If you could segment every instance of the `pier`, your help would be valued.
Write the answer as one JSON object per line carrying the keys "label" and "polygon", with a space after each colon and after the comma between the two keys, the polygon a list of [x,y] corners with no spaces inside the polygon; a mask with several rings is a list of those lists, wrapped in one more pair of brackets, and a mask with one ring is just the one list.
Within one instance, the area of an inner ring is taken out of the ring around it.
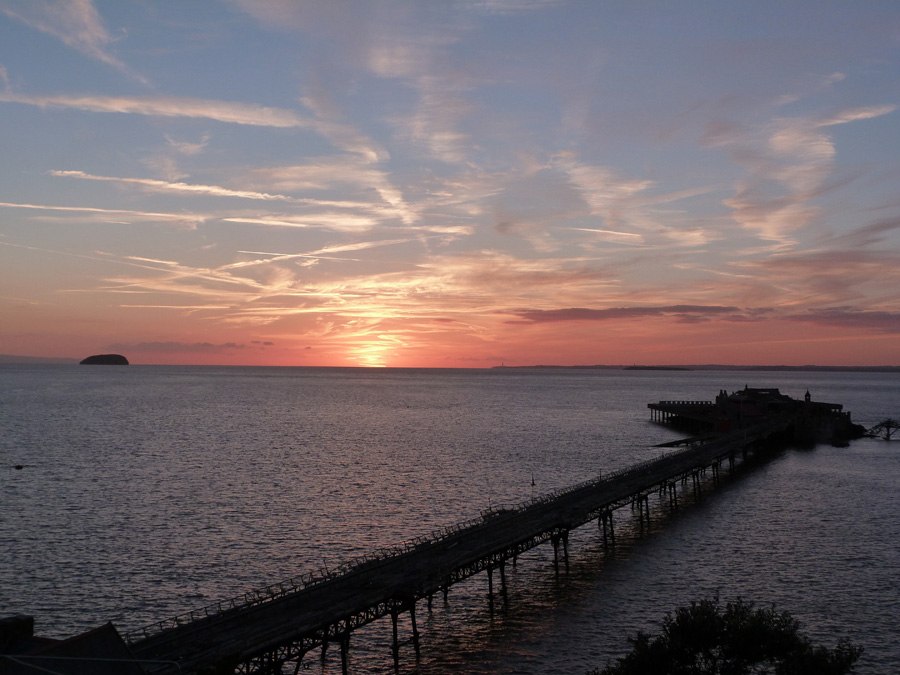
{"label": "pier", "polygon": [[[300,663],[305,654],[335,643],[346,666],[353,631],[384,617],[391,617],[394,660],[399,660],[398,615],[408,613],[413,648],[420,649],[416,617],[417,603],[448,592],[453,585],[478,573],[487,573],[491,600],[496,576],[500,593],[505,593],[505,566],[523,552],[547,542],[553,546],[555,567],[568,564],[568,532],[594,520],[607,547],[615,545],[613,510],[634,504],[638,507],[641,526],[650,519],[649,495],[660,494],[675,508],[679,486],[690,482],[691,490],[700,490],[701,478],[707,470],[717,479],[721,467],[733,468],[736,460],[763,447],[769,439],[788,430],[789,420],[770,420],[702,444],[655,459],[517,506],[490,510],[479,518],[408,542],[402,546],[364,557],[326,576],[290,580],[260,590],[236,600],[155,624],[125,636],[138,660],[177,662],[182,673],[196,672],[203,667],[232,660],[237,673],[279,673],[286,662]],[[168,673],[176,670],[161,666],[152,672]]]}
{"label": "pier", "polygon": [[[452,586],[476,574],[487,573],[488,595],[492,608],[496,590],[506,597],[506,566],[528,549],[550,542],[556,571],[567,568],[569,532],[594,521],[605,547],[615,547],[614,511],[629,505],[636,511],[641,530],[651,522],[650,495],[676,510],[680,491],[689,490],[699,496],[708,475],[717,484],[722,470],[733,471],[737,463],[785,438],[791,438],[806,419],[802,409],[784,403],[745,417],[742,403],[737,428],[723,429],[722,411],[730,409],[727,400],[713,402],[665,401],[649,405],[653,421],[669,422],[685,420],[705,433],[686,440],[685,447],[665,453],[656,458],[517,505],[487,509],[479,517],[358,558],[334,570],[290,579],[124,634],[124,641],[136,661],[151,675],[187,675],[204,671],[268,674],[300,671],[305,656],[318,649],[323,653],[333,644],[340,650],[343,672],[348,673],[348,656],[354,631],[385,617],[391,617],[392,653],[395,666],[400,666],[400,645],[411,642],[417,654],[420,648],[416,614],[418,604],[440,594],[446,597]],[[401,639],[398,619],[407,614],[411,634]],[[849,416],[828,403],[832,415]]]}
{"label": "pier", "polygon": [[877,424],[867,431],[867,435],[873,437],[880,437],[887,441],[892,440],[892,436],[900,430],[900,423],[896,420],[888,418]]}

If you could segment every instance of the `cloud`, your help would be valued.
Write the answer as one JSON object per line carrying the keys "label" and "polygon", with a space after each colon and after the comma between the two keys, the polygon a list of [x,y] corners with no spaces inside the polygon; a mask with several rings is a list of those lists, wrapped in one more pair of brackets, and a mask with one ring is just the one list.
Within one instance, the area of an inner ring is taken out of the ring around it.
{"label": "cloud", "polygon": [[[263,214],[244,217],[236,215],[222,220],[229,222],[234,222],[276,227],[317,228],[348,232],[367,231],[394,217],[408,225],[415,217],[415,211],[405,205],[399,197],[394,205],[381,202],[360,202],[338,201],[293,197],[289,195],[248,190],[233,189],[217,185],[197,184],[157,179],[102,176],[75,170],[53,170],[48,174],[58,177],[115,183],[135,186],[149,192],[236,198],[265,201],[279,201],[297,205],[336,210],[324,210],[300,214]],[[425,227],[421,229],[450,234],[462,234],[466,232],[465,228],[433,228]]]}
{"label": "cloud", "polygon": [[733,210],[734,218],[744,227],[758,232],[762,238],[785,245],[794,243],[793,233],[817,218],[821,211],[811,201],[836,185],[829,185],[828,178],[832,171],[836,151],[831,136],[825,131],[828,127],[882,116],[897,110],[895,105],[883,105],[861,108],[853,108],[829,117],[810,117],[777,118],[756,129],[733,124],[715,123],[707,128],[705,141],[709,146],[726,148],[735,163],[745,168],[749,174],[737,182],[735,196],[723,202]]}
{"label": "cloud", "polygon": [[[378,208],[387,216],[395,216],[408,225],[419,220],[419,210],[406,202],[400,190],[391,183],[388,174],[355,155],[333,157],[318,157],[304,164],[253,169],[242,181],[250,186],[259,186],[284,192],[337,191],[349,195],[354,188],[361,200],[367,201],[369,208]],[[372,201],[373,190],[383,202]]]}
{"label": "cloud", "polygon": [[313,121],[289,110],[244,103],[191,98],[158,96],[154,97],[86,96],[33,96],[5,91],[0,93],[0,102],[9,102],[53,108],[68,108],[94,112],[132,114],[167,117],[205,118],[225,123],[278,128],[311,128]]}
{"label": "cloud", "polygon": [[142,82],[147,83],[145,79],[109,52],[108,47],[116,41],[107,31],[98,12],[90,0],[4,0],[0,5],[0,11],[12,18],[18,20],[35,29],[56,37],[68,46],[85,55],[108,65],[125,74]]}
{"label": "cloud", "polygon": [[260,264],[265,264],[300,258],[326,259],[340,261],[359,261],[355,259],[335,256],[332,254],[352,251],[365,250],[373,248],[409,243],[413,239],[400,239],[396,240],[385,240],[365,242],[359,242],[351,244],[327,246],[317,250],[301,253],[271,253],[255,251],[238,251],[238,253],[252,255],[262,255],[268,257],[249,261],[237,262],[222,266],[218,270],[232,269]]}
{"label": "cloud", "polygon": [[167,134],[164,136],[170,147],[182,155],[197,155],[204,151],[211,138],[209,134],[204,134],[199,142],[194,143],[187,141],[176,141]]}
{"label": "cloud", "polygon": [[152,179],[101,176],[89,174],[81,171],[54,170],[49,172],[51,176],[77,178],[86,180],[114,182],[124,184],[136,185],[154,192],[168,192],[198,194],[225,197],[235,197],[247,199],[284,201],[300,203],[309,203],[315,200],[299,199],[285,195],[263,193],[254,191],[236,190],[214,185],[191,184],[180,182],[174,182]]}
{"label": "cloud", "polygon": [[645,179],[624,178],[608,167],[587,165],[577,161],[571,153],[562,153],[555,158],[554,164],[568,175],[573,184],[579,189],[594,214],[603,215],[609,219],[612,226],[616,221],[615,212],[627,204],[629,199],[653,186],[653,182]]}
{"label": "cloud", "polygon": [[380,221],[370,216],[357,214],[320,212],[298,216],[287,215],[278,217],[244,218],[240,217],[224,218],[223,221],[272,227],[305,228],[323,229],[341,232],[352,233],[366,232],[377,227]]}
{"label": "cloud", "polygon": [[217,344],[206,342],[185,343],[171,341],[173,342],[156,342],[116,343],[107,345],[106,349],[118,352],[161,353],[173,354],[177,353],[208,354],[215,354],[228,353],[238,350],[247,349],[246,345],[232,342]]}
{"label": "cloud", "polygon": [[422,74],[411,81],[419,96],[415,112],[401,121],[398,133],[407,136],[413,143],[424,149],[428,156],[449,164],[461,164],[465,162],[472,145],[469,134],[460,130],[464,119],[471,111],[471,106],[468,102],[467,94],[471,88],[468,78],[450,73],[441,75],[435,74]]}
{"label": "cloud", "polygon": [[653,232],[656,236],[666,239],[667,243],[684,246],[696,246],[705,244],[717,235],[698,226],[696,219],[687,227],[677,227],[667,223],[677,222],[678,211],[661,211],[661,206],[711,192],[715,188],[704,186],[657,194],[649,191],[657,185],[653,180],[624,176],[610,167],[587,164],[578,160],[572,151],[556,154],[553,160],[553,167],[564,173],[581,198],[587,204],[590,214],[602,218],[603,228],[578,228],[598,232],[603,240],[634,244],[644,242],[645,235],[628,231],[634,229]]}
{"label": "cloud", "polygon": [[861,310],[849,307],[836,307],[812,310],[803,313],[786,315],[784,318],[788,320],[819,325],[872,331],[877,333],[900,334],[900,312],[869,310]]}
{"label": "cloud", "polygon": [[172,266],[176,266],[180,263],[173,261],[169,261],[143,257],[137,256],[124,256],[126,259],[133,260],[140,262],[145,262],[163,265]]}
{"label": "cloud", "polygon": [[893,231],[900,230],[900,217],[894,217],[879,220],[875,222],[855,229],[842,235],[833,238],[830,244],[834,247],[843,249],[858,248],[882,243],[888,234]]}
{"label": "cloud", "polygon": [[[426,156],[451,164],[464,162],[471,148],[468,133],[461,130],[463,120],[471,110],[466,99],[476,79],[449,65],[447,49],[475,27],[474,16],[486,13],[487,5],[478,8],[450,3],[424,5],[413,3],[302,3],[279,0],[231,0],[239,7],[269,28],[309,33],[319,42],[326,34],[331,58],[326,65],[319,64],[310,69],[326,81],[356,81],[360,68],[379,78],[398,81],[414,93],[415,101],[411,112],[399,112],[389,117],[397,136],[410,142]],[[320,132],[342,149],[360,153],[382,161],[387,153],[348,125],[336,122],[341,116],[324,89],[313,82],[305,91],[304,103],[317,113]],[[507,13],[520,10],[519,3],[507,4]],[[505,3],[491,3],[495,8]]]}
{"label": "cloud", "polygon": [[855,121],[871,119],[891,113],[898,109],[896,105],[886,104],[886,105],[863,107],[846,110],[831,118],[825,118],[819,121],[819,126],[829,126],[847,123]]}
{"label": "cloud", "polygon": [[806,96],[830,88],[832,85],[845,79],[846,75],[840,72],[835,72],[826,76],[817,75],[813,77],[805,85],[802,92],[789,94],[778,97],[773,103],[777,106],[781,106],[796,102]]}
{"label": "cloud", "polygon": [[462,0],[461,5],[466,8],[474,12],[492,15],[503,15],[527,12],[540,11],[549,8],[555,7],[563,4],[562,0]]}
{"label": "cloud", "polygon": [[358,154],[368,162],[373,163],[387,160],[389,156],[386,150],[367,136],[348,124],[337,121],[340,116],[336,106],[322,87],[310,86],[302,100],[305,106],[314,113],[315,119],[312,123],[318,133],[328,139],[339,149],[343,151]]}
{"label": "cloud", "polygon": [[58,206],[18,203],[0,202],[0,207],[7,208],[17,208],[33,210],[55,211],[90,214],[89,222],[106,222],[128,224],[133,221],[163,221],[193,229],[199,224],[207,220],[210,216],[202,214],[180,213],[162,213],[88,207]]}
{"label": "cloud", "polygon": [[799,304],[808,304],[813,301],[820,305],[856,300],[864,296],[877,303],[879,297],[888,302],[896,298],[896,288],[900,287],[900,254],[890,249],[877,251],[849,248],[845,250],[816,250],[793,254],[776,255],[753,263],[744,263],[744,267],[754,267],[765,272],[764,278],[777,285],[783,298],[791,298],[792,302]]}
{"label": "cloud", "polygon": [[549,310],[520,310],[513,312],[523,320],[519,321],[509,321],[505,323],[522,323],[529,324],[571,321],[601,321],[666,316],[675,316],[680,322],[693,323],[714,316],[727,316],[740,314],[741,310],[737,307],[693,305],[672,305],[655,307],[621,307],[600,309],[572,308]]}
{"label": "cloud", "polygon": [[561,229],[591,233],[595,235],[600,239],[606,241],[632,245],[641,245],[644,241],[644,236],[639,234],[594,228],[568,227],[562,227],[558,229]]}
{"label": "cloud", "polygon": [[494,218],[496,231],[502,234],[515,234],[527,237],[537,247],[545,249],[551,246],[548,236],[548,225],[586,214],[588,210],[583,198],[570,182],[565,174],[553,169],[545,168],[510,177],[501,191],[489,200]]}
{"label": "cloud", "polygon": [[[22,94],[6,90],[0,92],[0,101],[53,108],[76,109],[92,112],[130,114],[165,117],[204,118],[231,124],[280,128],[300,128],[312,130],[326,138],[338,149],[358,155],[370,163],[385,161],[389,156],[384,148],[348,124],[337,122],[333,107],[323,100],[324,94],[304,96],[303,102],[314,113],[314,117],[302,116],[290,110],[247,103],[182,97],[135,97],[90,95],[76,96],[69,95],[43,96]],[[195,154],[203,149],[208,137],[200,144],[177,143],[169,139],[170,144],[184,154]]]}
{"label": "cloud", "polygon": [[[422,273],[422,278],[413,278],[411,283],[421,289],[428,289],[441,296],[454,300],[464,300],[483,307],[498,308],[520,297],[532,297],[536,294],[545,294],[549,288],[560,298],[593,293],[613,282],[609,271],[597,265],[595,260],[555,258],[522,259],[506,253],[494,251],[479,251],[432,257],[418,263],[417,267]],[[499,295],[497,289],[503,289]]]}

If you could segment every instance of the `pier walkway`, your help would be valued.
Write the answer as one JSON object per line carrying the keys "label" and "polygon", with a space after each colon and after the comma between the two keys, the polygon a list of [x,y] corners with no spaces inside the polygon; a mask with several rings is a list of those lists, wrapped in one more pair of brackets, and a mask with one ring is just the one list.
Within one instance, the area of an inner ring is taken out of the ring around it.
{"label": "pier walkway", "polygon": [[606,544],[615,542],[612,511],[630,504],[640,508],[641,527],[650,516],[649,494],[668,495],[670,506],[677,505],[678,482],[694,481],[694,490],[700,490],[701,475],[709,468],[715,480],[724,461],[732,468],[736,458],[765,445],[766,440],[791,428],[792,419],[775,416],[732,433],[702,438],[693,446],[664,454],[660,457],[509,508],[493,508],[478,518],[358,559],[328,573],[287,580],[222,603],[148,626],[125,636],[135,657],[152,673],[189,675],[210,667],[245,673],[281,673],[284,668],[300,669],[303,656],[312,650],[338,643],[345,672],[351,632],[388,615],[392,620],[394,661],[399,660],[398,615],[409,613],[414,648],[419,649],[415,612],[417,602],[447,591],[452,585],[480,572],[488,572],[489,596],[493,601],[494,572],[498,572],[501,592],[505,591],[505,564],[523,552],[548,541],[553,543],[555,564],[567,563],[569,531],[596,519]]}

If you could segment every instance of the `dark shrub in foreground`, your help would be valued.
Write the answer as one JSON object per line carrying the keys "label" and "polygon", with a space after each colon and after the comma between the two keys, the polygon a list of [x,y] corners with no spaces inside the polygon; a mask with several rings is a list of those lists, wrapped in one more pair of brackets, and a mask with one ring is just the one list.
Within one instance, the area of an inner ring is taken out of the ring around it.
{"label": "dark shrub in foreground", "polygon": [[677,609],[663,620],[662,634],[654,637],[641,632],[631,639],[632,651],[614,664],[592,671],[589,675],[729,675],[769,674],[774,675],[844,675],[852,672],[863,648],[843,642],[833,649],[814,645],[799,632],[799,622],[786,612],[779,613],[773,609],[759,609],[739,599],[726,605],[723,610],[716,598],[711,600],[705,599]]}

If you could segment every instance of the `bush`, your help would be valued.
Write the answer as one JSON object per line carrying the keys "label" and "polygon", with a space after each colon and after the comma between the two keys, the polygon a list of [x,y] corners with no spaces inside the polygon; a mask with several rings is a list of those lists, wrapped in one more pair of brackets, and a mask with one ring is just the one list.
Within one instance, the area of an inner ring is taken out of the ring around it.
{"label": "bush", "polygon": [[813,645],[799,630],[799,622],[786,612],[778,613],[773,609],[758,609],[740,599],[721,608],[718,598],[702,600],[680,608],[665,617],[661,635],[654,637],[642,632],[629,639],[633,649],[630,653],[602,669],[595,669],[588,675],[746,675],[755,674],[788,675],[845,675],[851,672],[863,649],[843,641],[834,649]]}

